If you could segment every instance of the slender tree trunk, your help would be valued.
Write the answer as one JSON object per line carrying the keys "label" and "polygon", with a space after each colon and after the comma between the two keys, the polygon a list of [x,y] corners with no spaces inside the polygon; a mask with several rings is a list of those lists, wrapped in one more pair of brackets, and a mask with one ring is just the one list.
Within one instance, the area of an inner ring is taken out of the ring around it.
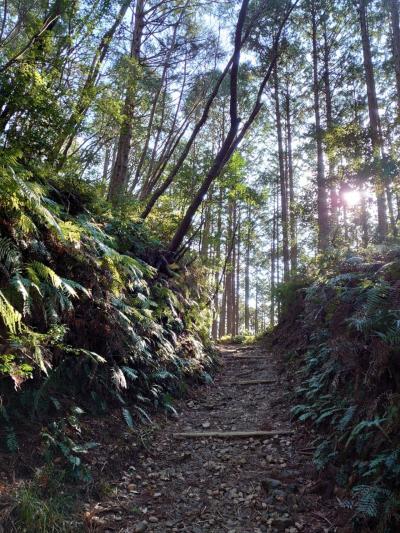
{"label": "slender tree trunk", "polygon": [[293,158],[292,149],[292,134],[291,117],[290,100],[289,87],[287,82],[286,95],[286,124],[287,146],[287,171],[289,190],[289,202],[290,224],[289,231],[290,229],[290,253],[291,273],[296,275],[297,269],[297,257],[298,253],[297,248],[297,231],[296,208],[295,203],[294,180]]}
{"label": "slender tree trunk", "polygon": [[132,73],[132,79],[128,80],[123,111],[123,119],[120,131],[116,161],[111,176],[108,198],[114,205],[120,201],[128,182],[128,166],[133,130],[133,121],[135,105],[135,80],[139,66],[142,40],[144,25],[144,4],[145,0],[137,0],[136,7],[130,57],[133,64]]}
{"label": "slender tree trunk", "polygon": [[[334,124],[333,119],[331,82],[330,63],[330,49],[328,39],[328,34],[327,30],[326,17],[324,17],[323,29],[324,37],[324,46],[323,55],[324,67],[323,76],[325,96],[326,120],[326,126],[327,132],[331,132]],[[334,157],[329,149],[327,154],[328,168],[327,182],[330,193],[330,220],[329,218],[330,225],[329,232],[331,241],[333,240],[338,228],[338,206],[339,200],[336,188],[335,177],[335,164]]]}
{"label": "slender tree trunk", "polygon": [[249,308],[250,302],[250,251],[251,229],[251,209],[249,204],[247,214],[247,233],[246,244],[245,267],[245,327],[245,331],[248,332],[250,328],[250,312]]}
{"label": "slender tree trunk", "polygon": [[221,257],[221,245],[222,223],[222,189],[220,188],[218,203],[217,210],[218,208],[217,221],[216,248],[216,263],[217,267],[215,275],[215,287],[216,287],[214,299],[213,319],[212,328],[212,336],[215,340],[218,336],[218,319],[220,311],[219,308],[219,287],[220,275],[219,268]]}
{"label": "slender tree trunk", "polygon": [[319,68],[318,53],[317,26],[317,17],[315,0],[311,0],[312,42],[313,83],[314,106],[315,124],[317,155],[317,190],[318,222],[318,247],[321,251],[326,250],[329,244],[329,221],[326,190],[323,148],[323,134],[321,125],[320,108]]}
{"label": "slender tree trunk", "polygon": [[[365,79],[367,89],[367,93],[370,133],[372,149],[375,160],[380,159],[383,154],[383,146],[379,113],[371,51],[369,32],[367,18],[367,8],[368,0],[359,0],[359,18],[362,44]],[[379,175],[375,183],[375,190],[377,203],[378,217],[378,242],[384,241],[387,235],[387,213],[385,197],[385,188],[382,180]]]}
{"label": "slender tree trunk", "polygon": [[109,146],[106,146],[105,151],[104,161],[103,168],[102,183],[103,187],[107,182],[109,174],[109,169],[111,154],[111,150]]}
{"label": "slender tree trunk", "polygon": [[255,277],[255,312],[254,327],[254,331],[255,335],[257,335],[259,331],[259,318],[258,297],[258,271],[256,268]]}
{"label": "slender tree trunk", "polygon": [[210,237],[211,219],[211,198],[212,194],[210,189],[208,197],[208,201],[204,209],[204,223],[201,241],[200,255],[206,259],[208,258],[209,244]]}
{"label": "slender tree trunk", "polygon": [[276,63],[281,33],[293,8],[296,6],[296,2],[287,10],[275,37],[270,62],[265,74],[258,88],[257,96],[251,111],[239,130],[241,120],[238,114],[238,76],[241,50],[244,41],[242,33],[248,6],[248,0],[243,0],[239,15],[235,33],[235,44],[230,75],[230,127],[220,149],[216,155],[209,171],[195,195],[172,239],[168,250],[172,258],[179,249],[191,225],[192,221],[212,182],[217,178],[256,119],[262,107],[262,99],[266,85],[270,78]]}
{"label": "slender tree trunk", "polygon": [[240,207],[237,210],[237,244],[236,267],[236,276],[235,299],[235,335],[239,335],[240,323],[240,277],[241,255],[241,212]]}
{"label": "slender tree trunk", "polygon": [[283,243],[283,254],[284,276],[284,282],[289,279],[290,268],[289,239],[288,209],[287,192],[287,188],[284,163],[284,157],[283,142],[280,103],[279,92],[279,83],[277,69],[276,65],[274,72],[274,97],[275,101],[276,123],[278,146],[279,172],[280,182],[281,204],[282,235]]}
{"label": "slender tree trunk", "polygon": [[362,243],[364,247],[368,246],[369,239],[368,236],[368,215],[365,196],[362,190],[361,199],[361,215],[362,237]]}
{"label": "slender tree trunk", "polygon": [[393,236],[397,237],[398,236],[398,232],[396,223],[396,219],[394,214],[393,201],[393,196],[390,184],[387,184],[385,189],[386,191],[387,204],[388,208],[390,224],[391,231],[393,235]]}
{"label": "slender tree trunk", "polygon": [[208,119],[211,107],[219,91],[219,89],[228,72],[231,65],[231,60],[221,74],[206,102],[205,106],[200,118],[196,124],[180,156],[165,180],[152,194],[145,208],[141,214],[141,218],[146,219],[159,199],[166,191],[172,183],[179,172],[182,166],[185,162],[190,151],[199,133]]}
{"label": "slender tree trunk", "polygon": [[93,100],[93,89],[98,82],[101,68],[107,56],[112,41],[127,12],[131,0],[125,0],[121,6],[112,26],[107,30],[100,41],[93,58],[86,78],[80,91],[79,99],[70,117],[67,121],[55,146],[53,152],[50,156],[50,160],[56,163],[57,168],[60,169],[66,160],[69,150],[73,143],[76,137],[80,127],[85,118],[89,108]]}
{"label": "slender tree trunk", "polygon": [[271,249],[270,254],[271,259],[270,286],[270,301],[271,299],[270,307],[270,325],[273,326],[275,325],[275,278],[276,274],[275,270],[277,250],[276,242],[277,228],[277,219],[276,221],[277,211],[275,205],[274,206],[272,229]]}
{"label": "slender tree trunk", "polygon": [[222,297],[221,307],[220,311],[219,332],[219,338],[225,337],[226,333],[226,316],[227,294],[227,273],[225,273],[224,278],[224,285]]}
{"label": "slender tree trunk", "polygon": [[234,336],[236,329],[236,272],[237,250],[237,220],[236,205],[236,201],[234,201],[232,207],[232,236],[233,240],[232,257],[231,285],[231,306],[230,310],[231,316],[231,335]]}
{"label": "slender tree trunk", "polygon": [[400,117],[400,38],[399,15],[399,0],[388,0],[391,18],[392,41],[393,59],[395,71],[396,79],[397,101],[397,109],[399,119]]}

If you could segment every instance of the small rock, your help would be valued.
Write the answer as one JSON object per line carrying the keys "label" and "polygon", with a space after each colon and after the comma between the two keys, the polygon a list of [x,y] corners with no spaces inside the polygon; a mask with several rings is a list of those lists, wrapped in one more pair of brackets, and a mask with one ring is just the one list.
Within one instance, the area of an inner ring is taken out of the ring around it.
{"label": "small rock", "polygon": [[265,478],[267,479],[261,481],[261,485],[267,494],[271,491],[282,488],[282,482],[278,480],[271,478]]}
{"label": "small rock", "polygon": [[281,517],[273,520],[273,526],[279,531],[284,531],[288,528],[290,528],[293,524],[293,520],[289,518]]}
{"label": "small rock", "polygon": [[136,533],[141,533],[146,531],[148,526],[147,522],[146,521],[142,521],[134,526],[133,532]]}

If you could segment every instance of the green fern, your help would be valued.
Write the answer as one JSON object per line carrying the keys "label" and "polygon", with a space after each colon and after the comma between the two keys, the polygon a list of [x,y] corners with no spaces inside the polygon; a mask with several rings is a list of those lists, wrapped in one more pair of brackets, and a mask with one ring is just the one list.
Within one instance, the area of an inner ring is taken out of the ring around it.
{"label": "green fern", "polygon": [[377,518],[379,514],[380,509],[384,503],[392,494],[390,490],[379,487],[367,485],[359,485],[354,487],[352,491],[356,499],[355,506],[357,513],[364,517],[371,518]]}
{"label": "green fern", "polygon": [[0,289],[0,317],[7,328],[12,334],[15,334],[21,330],[22,317],[21,313],[12,306],[4,295]]}
{"label": "green fern", "polygon": [[127,408],[122,408],[122,415],[129,429],[134,429],[134,424],[132,416],[130,412]]}
{"label": "green fern", "polygon": [[6,429],[6,446],[9,452],[12,453],[16,453],[19,449],[19,445],[18,441],[17,436],[13,427],[11,426],[7,426]]}

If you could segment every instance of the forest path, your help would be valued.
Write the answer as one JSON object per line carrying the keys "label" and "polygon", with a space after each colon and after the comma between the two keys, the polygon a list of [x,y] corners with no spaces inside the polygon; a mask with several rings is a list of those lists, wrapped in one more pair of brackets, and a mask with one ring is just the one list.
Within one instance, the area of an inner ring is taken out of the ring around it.
{"label": "forest path", "polygon": [[[212,385],[194,389],[190,398],[178,403],[179,418],[164,425],[149,436],[145,447],[115,486],[115,492],[108,502],[101,502],[101,508],[106,510],[107,519],[103,519],[100,531],[167,533],[172,532],[205,533],[253,533],[283,531],[293,533],[300,531],[307,533],[339,531],[330,525],[333,509],[322,502],[320,484],[316,479],[306,441],[296,432],[269,437],[247,438],[177,438],[179,432],[291,430],[290,409],[285,378],[280,376],[274,358],[259,345],[248,347],[220,347],[223,364]],[[274,380],[274,383],[238,384],[239,380]]]}

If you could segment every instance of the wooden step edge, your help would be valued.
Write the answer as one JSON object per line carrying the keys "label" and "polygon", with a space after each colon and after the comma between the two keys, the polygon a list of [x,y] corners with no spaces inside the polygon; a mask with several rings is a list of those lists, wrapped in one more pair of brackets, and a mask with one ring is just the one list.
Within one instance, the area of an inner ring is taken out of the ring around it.
{"label": "wooden step edge", "polygon": [[281,430],[265,431],[216,431],[194,432],[185,432],[175,433],[172,435],[176,438],[204,438],[208,437],[225,438],[250,438],[255,437],[259,438],[264,437],[269,437],[283,435],[288,435],[296,433],[294,430],[285,430]]}
{"label": "wooden step edge", "polygon": [[239,385],[246,385],[265,384],[274,384],[278,383],[278,380],[274,379],[260,379],[256,380],[241,380],[231,384],[232,385],[236,384]]}

